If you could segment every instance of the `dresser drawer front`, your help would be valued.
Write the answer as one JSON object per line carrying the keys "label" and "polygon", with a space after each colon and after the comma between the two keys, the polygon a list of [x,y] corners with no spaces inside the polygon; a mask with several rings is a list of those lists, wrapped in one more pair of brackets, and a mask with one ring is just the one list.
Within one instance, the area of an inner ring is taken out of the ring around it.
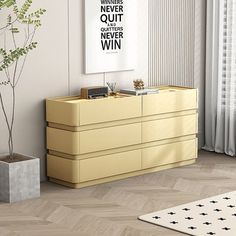
{"label": "dresser drawer front", "polygon": [[193,139],[195,140],[191,140],[175,143],[169,144],[143,149],[142,154],[142,168],[145,169],[163,165],[179,162],[191,159],[197,158],[197,139]]}
{"label": "dresser drawer front", "polygon": [[67,154],[76,155],[80,154],[79,145],[79,132],[74,132],[63,130],[47,127],[47,149],[52,150],[59,152],[65,153]]}
{"label": "dresser drawer front", "polygon": [[197,114],[193,115],[192,115],[177,117],[170,118],[144,122],[142,124],[142,143],[156,141],[166,139],[178,137],[187,135],[196,134],[197,132]]}
{"label": "dresser drawer front", "polygon": [[47,176],[53,178],[68,182],[73,183],[79,183],[79,161],[77,160],[71,160],[54,156],[50,155],[47,155]]}
{"label": "dresser drawer front", "polygon": [[72,155],[76,155],[83,154],[100,151],[133,145],[140,144],[141,142],[141,123],[135,123],[133,124],[125,125],[106,128],[77,132],[56,129],[54,128],[47,128],[47,149],[55,151]]}
{"label": "dresser drawer front", "polygon": [[83,160],[80,161],[80,182],[84,182],[92,180],[99,179],[103,178],[131,172],[139,170],[141,170],[141,150],[134,150],[136,151],[132,151],[115,154],[100,157]]}
{"label": "dresser drawer front", "polygon": [[81,104],[77,103],[66,103],[62,101],[57,101],[47,100],[46,103],[46,118],[47,122],[71,126],[79,126],[79,105]]}
{"label": "dresser drawer front", "polygon": [[164,92],[162,93],[145,96],[143,96],[143,116],[147,116],[160,114],[165,113],[176,112],[186,110],[197,109],[197,90],[195,89],[189,89],[191,90],[187,90],[168,92]]}
{"label": "dresser drawer front", "polygon": [[81,132],[80,135],[80,152],[81,154],[99,151],[128,146],[138,144],[142,143],[141,142],[141,123],[135,123],[133,124],[125,125],[106,128],[86,131]]}
{"label": "dresser drawer front", "polygon": [[108,122],[126,119],[136,118],[141,116],[141,97],[127,97],[123,98],[110,98],[98,100],[94,100],[81,103],[80,106],[80,125],[86,125],[98,123]]}

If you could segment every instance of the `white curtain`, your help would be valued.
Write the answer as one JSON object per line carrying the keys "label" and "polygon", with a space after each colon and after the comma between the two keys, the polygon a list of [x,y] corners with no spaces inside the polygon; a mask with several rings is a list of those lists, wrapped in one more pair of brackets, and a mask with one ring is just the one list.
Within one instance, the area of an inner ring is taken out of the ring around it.
{"label": "white curtain", "polygon": [[207,5],[207,44],[206,51],[207,49],[206,62],[206,94],[205,98],[206,102],[205,119],[205,149],[207,150],[221,153],[225,153],[232,156],[236,156],[236,0],[208,0]]}

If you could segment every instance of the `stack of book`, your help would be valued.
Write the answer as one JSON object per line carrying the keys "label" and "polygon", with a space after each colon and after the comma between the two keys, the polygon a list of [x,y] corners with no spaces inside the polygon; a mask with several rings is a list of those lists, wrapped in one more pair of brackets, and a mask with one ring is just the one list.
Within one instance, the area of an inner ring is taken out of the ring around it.
{"label": "stack of book", "polygon": [[120,93],[125,94],[133,95],[138,96],[151,94],[155,94],[159,93],[159,89],[155,88],[148,88],[139,90],[131,89],[122,89],[121,88]]}

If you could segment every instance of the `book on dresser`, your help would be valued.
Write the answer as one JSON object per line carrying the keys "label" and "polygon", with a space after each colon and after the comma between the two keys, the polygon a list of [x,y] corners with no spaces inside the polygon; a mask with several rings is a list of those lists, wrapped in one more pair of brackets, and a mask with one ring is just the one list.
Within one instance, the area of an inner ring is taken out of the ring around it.
{"label": "book on dresser", "polygon": [[185,165],[193,164],[197,158],[198,102],[197,89],[171,86],[157,87],[159,92],[156,94],[151,94],[143,96],[120,95],[94,100],[81,99],[76,96],[52,98],[46,99],[47,139],[47,174],[50,181],[60,184],[75,188],[79,188],[120,179]]}
{"label": "book on dresser", "polygon": [[154,88],[148,88],[144,89],[139,89],[141,90],[133,89],[121,89],[120,92],[122,94],[126,94],[138,96],[153,94],[157,94],[159,91],[159,89],[158,88],[152,89]]}

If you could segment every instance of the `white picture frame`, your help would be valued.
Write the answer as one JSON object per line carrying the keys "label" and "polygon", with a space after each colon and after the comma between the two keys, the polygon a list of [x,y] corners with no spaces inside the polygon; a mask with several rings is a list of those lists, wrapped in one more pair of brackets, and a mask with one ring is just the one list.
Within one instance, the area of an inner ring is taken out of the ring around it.
{"label": "white picture frame", "polygon": [[134,70],[136,63],[136,57],[135,53],[136,49],[136,26],[135,24],[137,15],[136,4],[136,0],[84,0],[85,12],[85,74],[96,73],[100,73],[116,71]]}

